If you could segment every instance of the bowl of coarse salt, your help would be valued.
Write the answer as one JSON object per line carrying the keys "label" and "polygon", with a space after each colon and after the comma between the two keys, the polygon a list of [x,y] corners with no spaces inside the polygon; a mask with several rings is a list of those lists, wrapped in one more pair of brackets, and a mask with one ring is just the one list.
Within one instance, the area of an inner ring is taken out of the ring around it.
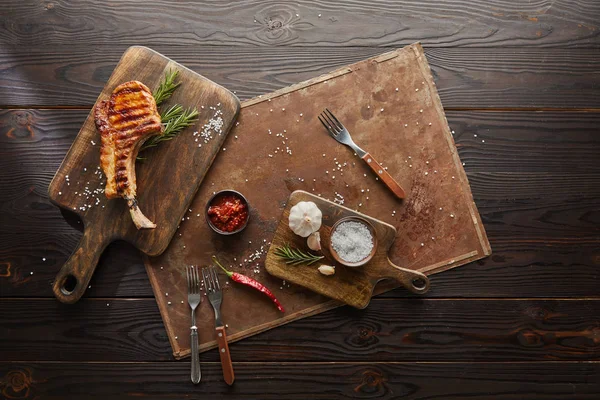
{"label": "bowl of coarse salt", "polygon": [[333,226],[330,234],[329,247],[332,257],[341,264],[350,267],[358,267],[364,265],[372,259],[377,249],[377,239],[374,227],[366,220],[360,217],[352,216],[339,219]]}

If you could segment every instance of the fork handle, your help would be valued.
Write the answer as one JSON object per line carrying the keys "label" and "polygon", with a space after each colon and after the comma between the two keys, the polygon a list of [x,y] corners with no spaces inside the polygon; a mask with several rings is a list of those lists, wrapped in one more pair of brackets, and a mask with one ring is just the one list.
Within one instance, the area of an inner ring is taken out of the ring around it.
{"label": "fork handle", "polygon": [[226,332],[225,327],[221,326],[222,327],[216,327],[216,332],[218,348],[219,353],[222,367],[223,375],[225,382],[229,385],[233,385],[235,377],[232,363],[228,346]]}
{"label": "fork handle", "polygon": [[191,328],[191,380],[194,384],[198,384],[201,379],[201,373],[199,359],[198,338],[198,334],[197,329],[195,326]]}
{"label": "fork handle", "polygon": [[402,188],[392,177],[373,157],[370,153],[366,153],[362,158],[373,171],[384,183],[394,194],[397,198],[401,199],[405,199],[405,192]]}

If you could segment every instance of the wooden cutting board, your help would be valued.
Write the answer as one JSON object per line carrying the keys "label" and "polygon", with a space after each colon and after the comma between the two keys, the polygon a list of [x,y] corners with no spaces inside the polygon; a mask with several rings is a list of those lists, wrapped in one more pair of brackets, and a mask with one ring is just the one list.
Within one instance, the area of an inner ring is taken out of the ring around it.
{"label": "wooden cutting board", "polygon": [[[264,269],[264,260],[290,195],[294,190],[303,190],[336,202],[394,226],[398,233],[388,255],[394,264],[429,274],[440,272],[489,255],[491,251],[435,87],[427,61],[420,45],[414,44],[337,70],[323,76],[243,102],[239,117],[192,203],[184,221],[167,250],[160,257],[146,257],[145,263],[175,356],[179,358],[189,355],[190,312],[186,301],[184,264],[207,265],[213,254],[233,270],[254,277],[272,289],[286,309],[285,315],[278,312],[270,301],[261,294],[221,277],[225,289],[221,315],[228,326],[228,339],[235,341],[291,321],[338,307],[341,303],[268,274]],[[208,227],[203,214],[208,200],[215,190],[234,189],[243,193],[250,203],[250,221],[244,232],[228,237],[219,236]],[[398,201],[376,177],[360,158],[328,136],[316,117],[326,107],[333,111],[350,131],[355,141],[382,163],[406,191],[406,200]],[[214,347],[214,314],[208,302],[204,300],[197,312],[201,352]],[[381,293],[397,286],[394,282],[380,282],[373,293]],[[235,361],[235,346],[231,346],[232,357]]]}
{"label": "wooden cutting board", "polygon": [[[172,97],[160,106],[160,110],[175,104],[180,104],[186,108],[194,107],[199,110],[198,122],[180,133],[175,139],[143,152],[144,161],[136,163],[138,203],[144,214],[158,226],[154,229],[139,230],[134,226],[124,199],[108,200],[100,190],[106,185],[99,165],[100,137],[95,127],[92,109],[51,183],[49,189],[49,198],[53,203],[78,215],[84,224],[83,236],[78,246],[57,276],[54,285],[54,293],[61,302],[72,303],[77,301],[85,291],[102,252],[109,243],[116,240],[126,240],[148,255],[159,255],[166,249],[206,173],[218,152],[239,112],[240,105],[238,99],[226,89],[148,48],[135,46],[125,52],[96,102],[109,98],[115,86],[130,80],[139,80],[154,91],[167,70],[178,70],[181,84]],[[192,133],[201,130],[212,119],[222,118],[223,124],[220,132],[214,132],[214,137],[207,143]]]}
{"label": "wooden cutting board", "polygon": [[[425,294],[429,287],[429,281],[425,274],[408,269],[404,269],[393,264],[388,257],[388,252],[396,237],[396,229],[391,225],[304,191],[295,191],[290,195],[265,260],[265,268],[272,275],[357,308],[362,309],[368,306],[376,284],[386,278],[393,279],[408,289],[419,294]],[[348,267],[341,264],[332,256],[328,245],[334,224],[345,217],[360,217],[372,225],[375,236],[375,253],[370,261],[359,267]],[[315,254],[322,254],[325,258],[312,265],[301,264],[297,265],[288,265],[285,260],[275,254],[276,248],[286,245],[305,251],[310,251],[307,246],[307,239],[294,234],[289,227],[289,210],[300,201],[314,202],[322,213],[322,225],[319,230],[322,248],[319,253],[311,252]],[[331,276],[323,276],[317,269],[320,264],[335,266],[335,274]]]}

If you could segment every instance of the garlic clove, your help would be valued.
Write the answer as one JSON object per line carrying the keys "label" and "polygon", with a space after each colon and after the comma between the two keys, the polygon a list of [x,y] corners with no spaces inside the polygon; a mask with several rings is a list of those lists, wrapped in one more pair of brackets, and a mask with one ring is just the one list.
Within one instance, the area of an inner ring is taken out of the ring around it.
{"label": "garlic clove", "polygon": [[321,265],[318,269],[321,274],[328,276],[335,274],[335,267],[333,266],[325,265]]}
{"label": "garlic clove", "polygon": [[299,202],[290,209],[289,216],[289,228],[296,234],[303,237],[307,237],[321,227],[322,219],[322,212],[316,205],[314,202]]}
{"label": "garlic clove", "polygon": [[314,251],[321,251],[320,234],[317,230],[316,232],[314,232],[310,235],[309,236],[307,240],[307,244],[310,249]]}

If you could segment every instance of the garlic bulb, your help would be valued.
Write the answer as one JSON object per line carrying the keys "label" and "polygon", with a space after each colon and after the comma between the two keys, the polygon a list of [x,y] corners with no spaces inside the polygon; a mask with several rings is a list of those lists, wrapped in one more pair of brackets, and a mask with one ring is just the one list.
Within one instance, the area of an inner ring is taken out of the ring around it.
{"label": "garlic bulb", "polygon": [[321,274],[328,276],[335,274],[335,267],[333,266],[325,265],[321,265],[318,269]]}
{"label": "garlic bulb", "polygon": [[309,236],[307,240],[307,244],[310,249],[314,251],[321,251],[320,234],[317,230],[316,232],[314,232],[310,235]]}
{"label": "garlic bulb", "polygon": [[296,234],[303,237],[307,237],[320,228],[322,219],[322,213],[314,202],[299,202],[290,209],[289,218],[289,228]]}

